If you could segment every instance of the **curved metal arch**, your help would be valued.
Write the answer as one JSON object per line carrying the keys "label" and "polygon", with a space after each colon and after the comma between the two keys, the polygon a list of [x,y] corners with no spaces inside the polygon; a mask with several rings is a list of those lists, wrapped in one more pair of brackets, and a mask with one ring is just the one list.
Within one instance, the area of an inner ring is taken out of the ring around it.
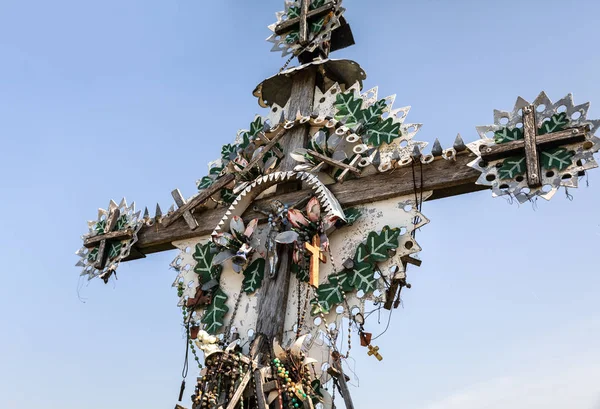
{"label": "curved metal arch", "polygon": [[258,178],[248,186],[239,194],[221,220],[210,236],[218,235],[221,231],[229,231],[229,227],[232,217],[237,216],[241,216],[259,195],[271,187],[295,179],[305,181],[315,193],[321,204],[323,210],[331,217],[336,217],[345,221],[345,216],[342,208],[338,201],[328,188],[320,181],[316,175],[305,172],[275,172]]}

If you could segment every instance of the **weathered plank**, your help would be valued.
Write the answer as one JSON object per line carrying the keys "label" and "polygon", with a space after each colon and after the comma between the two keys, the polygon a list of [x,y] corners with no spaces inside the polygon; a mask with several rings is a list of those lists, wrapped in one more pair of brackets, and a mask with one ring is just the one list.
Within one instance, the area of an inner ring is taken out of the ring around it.
{"label": "weathered plank", "polygon": [[308,17],[309,7],[311,0],[301,0],[300,6],[301,12],[299,24],[299,41],[300,45],[305,46],[308,42]]}
{"label": "weathered plank", "polygon": [[340,374],[337,379],[339,383],[340,391],[342,395],[346,408],[347,409],[354,409],[353,402],[351,398],[350,393],[343,370],[339,353],[334,352],[333,356],[332,363],[333,368],[337,370]]}
{"label": "weathered plank", "polygon": [[[312,150],[308,150],[307,153],[319,160],[337,168],[341,169],[346,170],[360,177],[361,172],[359,169],[350,164],[346,164],[342,162],[331,158]],[[359,156],[353,160],[354,164],[361,157]]]}
{"label": "weathered plank", "polygon": [[128,230],[116,231],[100,235],[98,235],[88,238],[84,242],[84,246],[87,248],[92,248],[96,246],[100,242],[104,240],[109,241],[121,240],[130,239],[133,237],[133,231],[130,229],[126,229]]}
{"label": "weathered plank", "polygon": [[[186,202],[184,198],[179,189],[174,189],[171,193],[176,203],[179,208],[185,206]],[[183,213],[183,217],[190,228],[194,229],[198,227],[198,223],[189,210]]]}
{"label": "weathered plank", "polygon": [[[294,18],[285,21],[276,26],[275,31],[275,35],[281,35],[286,33],[296,28],[301,22],[301,18]],[[306,21],[324,16],[333,10],[335,6],[332,1],[321,7],[314,10],[310,11],[306,14]],[[309,3],[307,1],[303,3]]]}
{"label": "weathered plank", "polygon": [[[414,193],[414,187],[412,170],[410,166],[389,172],[368,176],[368,184],[364,178],[346,180],[344,184],[331,185],[330,189],[344,208],[410,194]],[[434,192],[430,200],[438,199],[488,189],[490,187],[474,184],[480,174],[477,170],[471,168],[466,165],[477,157],[472,154],[465,152],[457,155],[455,161],[440,159],[422,166],[423,172],[424,190],[430,190]],[[228,209],[218,208],[205,211],[195,216],[199,219],[199,227],[192,231],[181,217],[168,226],[157,224],[150,226],[144,226],[139,232],[136,247],[143,255],[173,249],[171,242],[209,235]],[[306,196],[310,190],[306,189],[278,195],[278,199],[286,203],[293,203]],[[243,217],[252,218],[258,218],[261,223],[266,221],[266,215],[249,209]],[[256,206],[260,208],[266,208],[270,199],[266,198],[257,201]]]}
{"label": "weathered plank", "polygon": [[523,108],[523,125],[527,174],[528,185],[531,187],[537,187],[541,186],[541,174],[536,140],[537,130],[535,114],[535,105],[530,105]]}

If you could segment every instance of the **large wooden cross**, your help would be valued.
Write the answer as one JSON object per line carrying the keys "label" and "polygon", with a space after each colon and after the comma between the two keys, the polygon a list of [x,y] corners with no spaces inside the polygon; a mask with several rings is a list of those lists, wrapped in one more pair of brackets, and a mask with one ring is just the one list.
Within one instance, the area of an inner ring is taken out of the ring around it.
{"label": "large wooden cross", "polygon": [[120,241],[130,239],[133,237],[133,231],[129,229],[113,231],[121,215],[119,207],[109,211],[105,224],[103,233],[87,238],[84,242],[84,247],[92,249],[98,246],[98,251],[94,265],[94,268],[101,270],[105,268],[109,255],[110,249],[106,248],[109,246]]}
{"label": "large wooden cross", "polygon": [[522,118],[524,139],[486,147],[482,145],[481,156],[484,161],[496,160],[506,158],[518,154],[525,154],[527,173],[527,182],[529,187],[534,188],[541,186],[541,177],[540,156],[538,152],[538,148],[549,148],[583,141],[586,137],[588,126],[581,126],[569,129],[542,135],[538,135],[538,125],[536,120],[535,109],[535,105],[529,105],[521,109],[523,113]]}

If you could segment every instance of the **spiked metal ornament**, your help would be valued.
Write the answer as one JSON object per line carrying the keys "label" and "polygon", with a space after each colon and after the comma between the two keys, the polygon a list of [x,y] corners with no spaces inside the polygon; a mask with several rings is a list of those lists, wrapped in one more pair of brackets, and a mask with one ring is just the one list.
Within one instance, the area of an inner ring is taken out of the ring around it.
{"label": "spiked metal ornament", "polygon": [[[294,1],[286,1],[284,11],[276,12],[277,22],[268,27],[274,33],[266,40],[274,44],[271,51],[282,52],[283,57],[289,54],[299,55],[303,52],[313,52],[319,46],[331,40],[332,32],[342,26],[342,16],[345,10],[341,5],[342,0],[298,0]],[[301,29],[299,21],[306,17],[306,39],[302,39]],[[303,16],[302,12],[303,2],[308,2],[308,17]],[[316,11],[319,15],[313,15]],[[297,24],[289,24],[297,21]]]}
{"label": "spiked metal ornament", "polygon": [[[600,125],[600,120],[587,120],[588,103],[574,106],[572,93],[554,103],[542,91],[532,104],[519,96],[512,111],[494,111],[494,125],[476,127],[481,139],[468,144],[468,148],[479,157],[468,165],[482,173],[476,183],[491,186],[494,196],[511,195],[521,203],[539,196],[548,200],[556,193],[559,187],[574,188],[578,186],[578,178],[588,170],[598,166],[593,156],[600,148],[600,139],[593,135]],[[524,147],[529,132],[534,155],[527,153]],[[532,183],[530,173],[539,178],[539,183]],[[528,114],[531,119],[529,127],[524,119]],[[540,172],[530,171],[537,168]]]}
{"label": "spiked metal ornament", "polygon": [[85,245],[75,253],[81,258],[75,266],[82,267],[81,276],[87,276],[89,280],[99,276],[106,282],[111,274],[115,272],[120,262],[128,257],[132,247],[137,241],[137,233],[143,224],[139,211],[135,212],[135,202],[128,206],[126,200],[122,199],[119,204],[111,200],[108,209],[98,209],[98,219],[87,222],[89,232],[81,237]]}

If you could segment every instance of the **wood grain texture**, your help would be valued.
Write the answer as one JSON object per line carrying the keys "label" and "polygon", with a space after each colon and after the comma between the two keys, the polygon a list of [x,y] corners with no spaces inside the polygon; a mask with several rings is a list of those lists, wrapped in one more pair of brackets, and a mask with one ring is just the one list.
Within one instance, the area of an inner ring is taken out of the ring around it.
{"label": "wood grain texture", "polygon": [[[340,161],[338,161],[312,150],[308,150],[307,153],[319,160],[337,168],[341,169],[346,170],[360,177],[361,171],[357,168],[353,166],[355,165],[350,164],[346,164]],[[354,160],[353,158],[353,163],[355,163],[361,158],[356,156]]]}
{"label": "wood grain texture", "polygon": [[308,42],[308,17],[309,7],[311,0],[301,0],[300,6],[301,12],[299,23],[299,41],[300,45],[305,46]]}
{"label": "wood grain texture", "polygon": [[339,354],[335,354],[338,355],[333,357],[332,364],[333,368],[337,370],[341,374],[337,379],[339,383],[339,387],[346,407],[346,409],[354,409],[353,403],[343,370],[340,359]]}
{"label": "wood grain texture", "polygon": [[133,237],[133,231],[130,229],[126,229],[128,230],[116,231],[101,235],[97,235],[86,239],[84,242],[84,246],[87,248],[92,248],[96,246],[100,242],[104,241],[104,240],[108,241],[112,241],[130,239]]}
{"label": "wood grain texture", "polygon": [[[198,227],[198,223],[189,210],[183,213],[183,217],[190,228],[194,229]],[[176,203],[179,208],[183,207],[186,203],[184,198],[179,189],[174,189],[171,193]]]}
{"label": "wood grain texture", "polygon": [[[392,171],[361,178],[347,180],[342,184],[329,185],[330,189],[344,208],[365,204],[414,193],[412,170],[410,166]],[[472,154],[465,152],[457,156],[455,161],[440,159],[436,160],[430,164],[423,165],[424,190],[433,190],[433,195],[427,200],[434,200],[488,189],[491,187],[474,184],[481,173],[466,165],[477,157]],[[228,209],[221,208],[207,210],[197,215],[199,226],[196,230],[190,230],[182,217],[168,226],[157,224],[150,226],[143,226],[138,233],[138,241],[135,247],[142,254],[147,254],[174,249],[172,242],[209,235],[222,218]],[[310,188],[278,195],[278,199],[285,203],[293,203],[309,194]],[[263,214],[250,209],[244,214],[244,218],[258,218],[260,223],[266,222],[267,217]],[[267,208],[271,199],[265,198],[255,202],[259,208]]]}
{"label": "wood grain texture", "polygon": [[537,128],[535,114],[535,106],[531,105],[523,108],[523,126],[525,149],[527,172],[527,178],[529,187],[537,187],[541,186],[541,173],[537,148],[536,138],[537,134]]}

